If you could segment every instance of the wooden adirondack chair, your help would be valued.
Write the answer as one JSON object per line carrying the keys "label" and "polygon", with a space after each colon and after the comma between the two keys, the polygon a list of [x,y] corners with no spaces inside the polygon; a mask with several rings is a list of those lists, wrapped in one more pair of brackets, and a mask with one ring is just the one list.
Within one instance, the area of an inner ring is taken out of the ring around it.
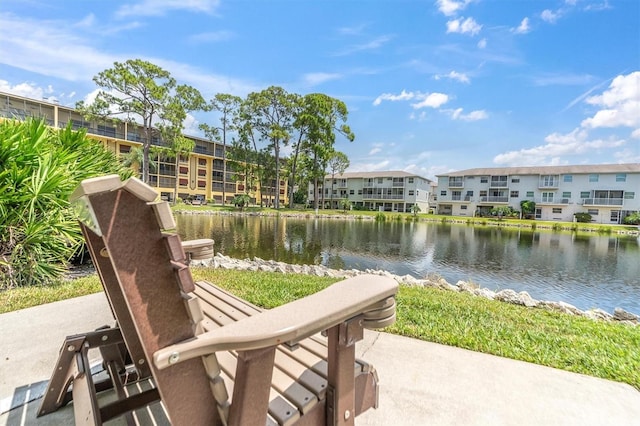
{"label": "wooden adirondack chair", "polygon": [[[72,399],[76,424],[98,424],[123,414],[129,424],[138,420],[131,412],[160,400],[171,425],[252,425],[275,424],[321,425],[354,424],[355,416],[378,404],[377,374],[371,366],[355,358],[355,343],[363,338],[363,328],[381,328],[395,322],[395,298],[397,283],[392,279],[371,275],[362,275],[339,282],[315,294],[271,310],[262,310],[206,282],[193,283],[180,237],[168,231],[176,227],[167,202],[156,202],[157,193],[135,177],[123,182],[115,175],[83,181],[72,197],[78,209],[82,229],[117,323],[117,328],[107,328],[66,338],[38,415],[48,414]],[[100,349],[108,380],[94,380],[87,353],[92,348]],[[102,391],[114,387],[110,402],[103,404],[98,400]],[[131,383],[147,382],[145,391],[131,392]]]}

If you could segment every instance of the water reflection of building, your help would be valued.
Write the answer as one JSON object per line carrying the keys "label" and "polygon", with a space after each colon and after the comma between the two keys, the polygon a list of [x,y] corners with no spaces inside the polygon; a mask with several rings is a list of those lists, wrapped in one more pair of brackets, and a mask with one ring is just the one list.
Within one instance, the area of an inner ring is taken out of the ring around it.
{"label": "water reflection of building", "polygon": [[640,163],[628,164],[487,168],[470,169],[439,175],[436,195],[438,213],[462,216],[487,215],[493,208],[509,206],[520,212],[522,201],[534,201],[535,207],[532,218],[544,220],[572,221],[576,213],[588,213],[592,217],[592,222],[618,224],[628,215],[640,210],[640,195],[635,193],[640,186]]}

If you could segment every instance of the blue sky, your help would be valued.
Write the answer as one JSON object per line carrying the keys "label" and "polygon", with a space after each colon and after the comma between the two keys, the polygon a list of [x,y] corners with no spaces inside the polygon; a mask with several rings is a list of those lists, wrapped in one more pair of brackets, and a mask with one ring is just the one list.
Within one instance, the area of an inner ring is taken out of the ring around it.
{"label": "blue sky", "polygon": [[[404,170],[433,179],[438,173],[476,167],[640,162],[640,0],[278,0],[268,1],[226,0],[1,0],[0,5],[0,90],[39,99],[47,98],[69,106],[90,97],[96,89],[91,77],[117,62],[138,57],[166,68],[178,81],[198,88],[208,100],[216,93],[230,93],[241,96],[276,85],[298,94],[321,92],[345,101],[349,110],[348,122],[357,137],[353,143],[338,139],[335,147],[350,156],[350,171]],[[214,114],[195,113],[186,124],[189,134],[197,134],[197,123],[217,124]]]}

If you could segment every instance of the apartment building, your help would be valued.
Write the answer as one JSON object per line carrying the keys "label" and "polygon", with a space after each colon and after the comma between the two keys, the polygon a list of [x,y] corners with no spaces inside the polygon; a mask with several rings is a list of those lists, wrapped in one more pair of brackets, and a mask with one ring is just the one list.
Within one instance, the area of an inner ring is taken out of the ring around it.
{"label": "apartment building", "polygon": [[429,202],[433,182],[423,177],[403,171],[379,171],[375,172],[349,172],[334,176],[326,175],[324,181],[315,191],[312,183],[309,187],[308,198],[310,204],[313,204],[315,197],[328,208],[340,208],[340,200],[347,199],[354,207],[377,211],[396,212],[411,212],[414,205],[418,206],[421,212],[429,212]]}
{"label": "apartment building", "polygon": [[521,202],[526,199],[535,202],[535,219],[557,221],[573,221],[575,213],[589,213],[593,222],[607,224],[619,224],[630,213],[640,211],[640,163],[630,164],[585,165],[528,167],[488,168],[470,169],[439,175],[436,193],[437,201],[437,213],[459,216],[487,215],[494,207],[509,206],[519,211]]}
{"label": "apartment building", "polygon": [[[178,197],[183,199],[189,197],[204,200],[212,200],[216,203],[223,203],[223,192],[226,203],[230,203],[236,194],[245,193],[245,188],[241,176],[237,176],[225,153],[226,146],[199,137],[185,136],[195,142],[194,149],[188,156],[181,156],[177,165],[173,159],[168,160],[159,155],[152,159],[155,166],[150,169],[149,183],[164,199],[172,200],[177,178],[178,184]],[[35,100],[11,94],[0,92],[0,118],[24,119],[28,117],[43,118],[50,127],[63,128],[70,124],[74,130],[86,129],[89,137],[101,143],[118,157],[124,156],[137,146],[141,146],[143,131],[140,125],[123,121],[110,119],[97,121],[88,121],[75,109],[43,100]],[[275,180],[267,187],[252,187],[252,203],[260,203],[261,196],[264,204],[274,204],[275,190]],[[287,182],[280,180],[280,202],[283,206],[287,201]],[[152,145],[161,147],[165,144],[158,132],[152,133]]]}

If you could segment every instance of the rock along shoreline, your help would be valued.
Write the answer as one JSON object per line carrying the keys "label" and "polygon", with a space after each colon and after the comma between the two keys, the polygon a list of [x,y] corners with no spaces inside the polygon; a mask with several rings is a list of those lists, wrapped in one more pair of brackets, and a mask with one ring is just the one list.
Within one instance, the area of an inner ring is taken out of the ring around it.
{"label": "rock along shoreline", "polygon": [[297,265],[271,260],[264,260],[259,258],[249,259],[237,259],[226,256],[221,253],[217,253],[211,259],[201,260],[193,260],[190,265],[199,267],[271,272],[287,274],[291,273],[339,278],[346,278],[364,274],[370,274],[386,276],[392,278],[402,285],[439,288],[444,290],[467,293],[490,300],[495,300],[531,308],[537,308],[604,321],[613,321],[635,326],[640,325],[640,316],[616,307],[612,314],[597,308],[584,311],[568,303],[560,301],[543,301],[534,299],[525,291],[517,292],[510,289],[506,289],[495,292],[487,288],[481,288],[475,283],[464,281],[459,281],[454,285],[448,282],[440,276],[434,275],[421,279],[416,278],[410,275],[398,276],[387,271],[367,269],[363,271],[354,269],[346,270],[336,270],[320,265]]}

